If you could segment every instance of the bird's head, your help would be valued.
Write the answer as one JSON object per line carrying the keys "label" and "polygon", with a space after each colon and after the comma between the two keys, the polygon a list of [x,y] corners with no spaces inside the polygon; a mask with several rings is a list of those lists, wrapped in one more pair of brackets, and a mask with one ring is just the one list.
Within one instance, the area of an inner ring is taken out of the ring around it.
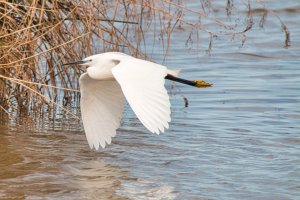
{"label": "bird's head", "polygon": [[93,55],[86,58],[82,60],[68,63],[62,64],[65,65],[78,65],[83,66],[86,70],[89,76],[94,79],[103,79],[110,78],[109,75],[113,76],[109,73],[106,71],[108,70],[120,63],[120,60],[117,60],[107,56],[107,54],[96,54],[98,55]]}

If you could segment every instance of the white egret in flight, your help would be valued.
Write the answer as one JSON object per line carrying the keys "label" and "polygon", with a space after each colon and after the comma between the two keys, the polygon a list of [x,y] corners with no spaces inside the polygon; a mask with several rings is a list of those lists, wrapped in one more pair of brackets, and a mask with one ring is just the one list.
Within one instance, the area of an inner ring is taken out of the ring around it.
{"label": "white egret in flight", "polygon": [[79,81],[81,93],[81,102],[80,104],[83,124],[89,146],[98,150],[100,144],[102,148],[111,143],[112,137],[116,136],[116,131],[119,127],[122,116],[125,97],[136,116],[141,122],[150,132],[158,134],[169,128],[170,116],[170,100],[164,85],[166,79],[197,87],[208,87],[212,85],[201,80],[191,81],[183,79],[177,77],[179,71],[167,69],[166,67],[149,61],[138,59],[123,53],[115,52],[109,52],[90,56],[80,61],[65,64],[63,65],[75,64],[87,66],[87,72],[81,75]]}

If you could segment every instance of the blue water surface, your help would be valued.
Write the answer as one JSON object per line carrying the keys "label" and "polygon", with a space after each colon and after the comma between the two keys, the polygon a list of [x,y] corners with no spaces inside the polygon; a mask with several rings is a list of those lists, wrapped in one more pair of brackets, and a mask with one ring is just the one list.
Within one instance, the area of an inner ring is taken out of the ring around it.
{"label": "blue water surface", "polygon": [[[276,18],[269,16],[264,29],[259,28],[257,24],[248,34],[244,45],[241,49],[241,41],[237,39],[233,41],[217,37],[213,42],[213,47],[210,53],[206,52],[210,35],[199,34],[199,49],[196,43],[184,45],[189,33],[174,29],[169,53],[164,61],[163,49],[148,50],[150,57],[158,63],[163,63],[173,69],[182,68],[181,77],[189,79],[201,79],[214,84],[213,87],[200,89],[166,82],[171,95],[172,119],[169,130],[159,136],[149,133],[140,123],[127,105],[123,124],[112,144],[105,149],[98,152],[91,151],[88,146],[81,126],[78,130],[55,128],[47,131],[26,133],[22,130],[3,131],[0,150],[1,154],[0,198],[47,199],[224,199],[300,199],[300,41],[300,5],[298,1],[267,1],[267,5],[275,10],[291,31],[291,47],[284,48],[284,34]],[[189,107],[184,106],[183,96],[188,99]],[[194,1],[190,1],[189,7],[194,7]]]}

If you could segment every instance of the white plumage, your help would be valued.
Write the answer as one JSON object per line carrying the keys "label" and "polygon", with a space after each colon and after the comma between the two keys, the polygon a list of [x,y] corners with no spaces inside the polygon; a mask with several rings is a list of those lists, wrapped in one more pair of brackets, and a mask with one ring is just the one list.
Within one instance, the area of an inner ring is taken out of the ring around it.
{"label": "white plumage", "polygon": [[88,142],[91,148],[99,149],[99,145],[104,148],[106,145],[111,143],[111,138],[116,135],[116,130],[120,125],[123,110],[123,106],[125,98],[136,115],[141,122],[150,132],[158,134],[169,128],[169,122],[171,121],[170,114],[171,114],[169,97],[164,85],[167,74],[177,75],[179,71],[175,71],[169,70],[164,66],[147,61],[135,58],[122,53],[111,52],[95,55],[88,57],[77,63],[81,65],[88,65],[87,73],[82,74],[80,78],[81,100],[81,109],[84,128]]}
{"label": "white plumage", "polygon": [[87,66],[87,72],[81,75],[79,80],[81,93],[81,111],[84,128],[88,142],[91,148],[99,149],[99,147],[105,148],[106,144],[110,144],[112,139],[116,134],[116,130],[119,128],[122,116],[124,103],[125,98],[136,115],[141,122],[150,132],[158,134],[169,128],[169,122],[171,121],[170,114],[171,114],[169,97],[165,88],[165,79],[176,81],[185,84],[196,87],[209,87],[213,85],[202,80],[194,80],[194,81],[178,78],[179,70],[169,70],[164,66],[151,62],[135,58],[126,54],[117,52],[106,52],[108,53],[99,54],[88,57],[80,61],[65,64],[63,65],[76,64]]}

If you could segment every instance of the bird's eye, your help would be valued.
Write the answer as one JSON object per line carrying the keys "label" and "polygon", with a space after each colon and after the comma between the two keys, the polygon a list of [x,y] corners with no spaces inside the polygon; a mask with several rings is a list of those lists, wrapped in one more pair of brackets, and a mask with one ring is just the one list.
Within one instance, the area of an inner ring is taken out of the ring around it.
{"label": "bird's eye", "polygon": [[90,59],[89,62],[92,62],[92,59]]}

